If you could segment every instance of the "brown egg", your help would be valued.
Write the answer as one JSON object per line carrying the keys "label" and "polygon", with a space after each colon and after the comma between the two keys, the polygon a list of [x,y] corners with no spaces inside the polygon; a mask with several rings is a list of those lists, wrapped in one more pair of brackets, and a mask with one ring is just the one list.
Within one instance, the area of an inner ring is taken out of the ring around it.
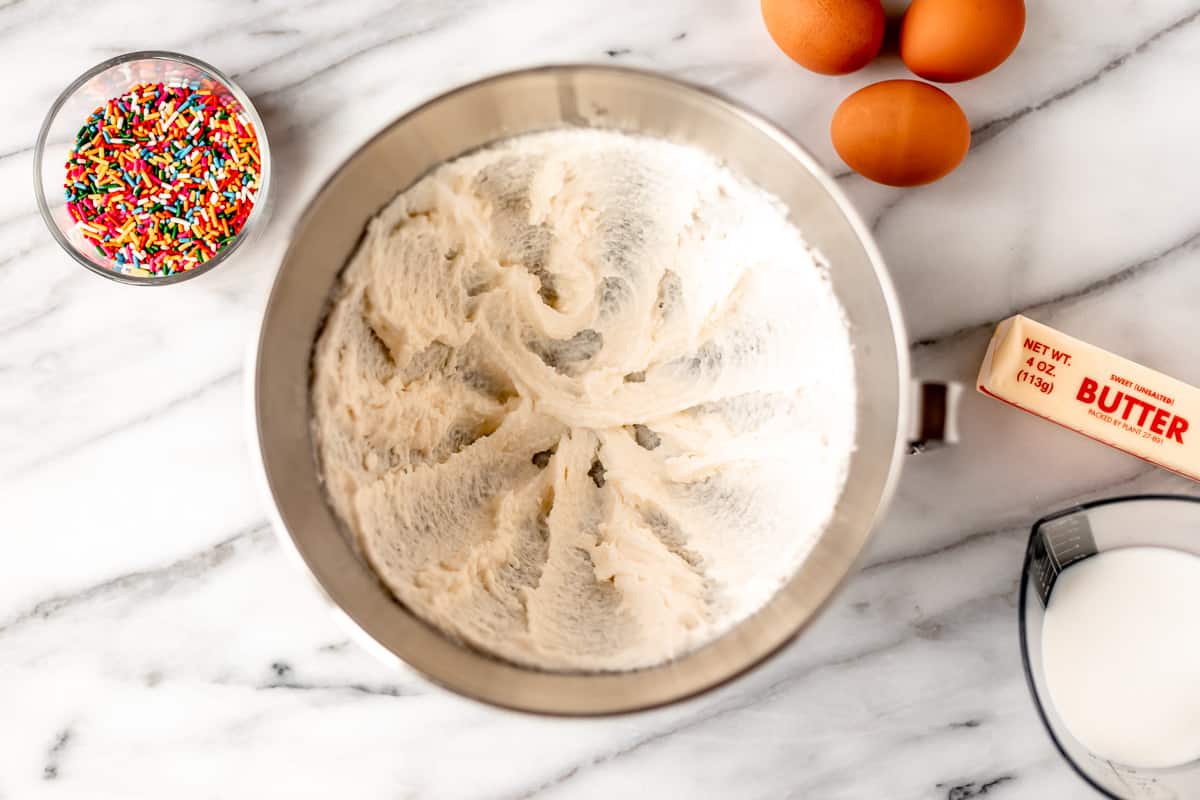
{"label": "brown egg", "polygon": [[880,0],[761,0],[761,10],[768,32],[783,52],[802,66],[814,72],[830,75],[846,74],[860,69],[876,56],[882,44],[885,26],[885,15]]}
{"label": "brown egg", "polygon": [[903,18],[900,35],[900,51],[902,59],[912,72],[928,80],[939,82],[959,82],[983,75],[1003,63],[1017,46],[1023,33],[1025,22],[1025,8],[1023,0],[913,0]]}
{"label": "brown egg", "polygon": [[890,80],[869,85],[846,98],[837,109],[831,122],[831,136],[834,147],[845,162],[857,172],[874,181],[893,186],[914,186],[932,182],[951,172],[963,159],[970,145],[970,126],[961,108],[948,94],[931,85],[911,80]]}

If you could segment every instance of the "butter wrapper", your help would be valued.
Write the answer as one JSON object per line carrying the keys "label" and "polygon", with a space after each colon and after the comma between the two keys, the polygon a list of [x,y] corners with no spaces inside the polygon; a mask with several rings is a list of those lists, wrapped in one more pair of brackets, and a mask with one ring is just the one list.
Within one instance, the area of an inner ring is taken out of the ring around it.
{"label": "butter wrapper", "polygon": [[1200,419],[1200,390],[1175,379],[1019,315],[1001,322],[992,337],[977,380],[978,391],[1194,480],[1200,480],[1200,431],[1191,423]]}

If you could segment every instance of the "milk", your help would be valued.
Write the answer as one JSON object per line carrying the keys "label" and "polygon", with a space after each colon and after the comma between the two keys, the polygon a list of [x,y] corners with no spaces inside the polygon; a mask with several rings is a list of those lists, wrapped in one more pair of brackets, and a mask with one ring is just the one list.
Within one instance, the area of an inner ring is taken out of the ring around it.
{"label": "milk", "polygon": [[1176,550],[1154,547],[1135,547],[1105,551],[1069,566],[1056,580],[1044,618],[1042,640],[1044,674],[1054,709],[1075,738],[1096,756],[1131,767],[1161,768],[1181,765],[1200,758],[1200,557]]}

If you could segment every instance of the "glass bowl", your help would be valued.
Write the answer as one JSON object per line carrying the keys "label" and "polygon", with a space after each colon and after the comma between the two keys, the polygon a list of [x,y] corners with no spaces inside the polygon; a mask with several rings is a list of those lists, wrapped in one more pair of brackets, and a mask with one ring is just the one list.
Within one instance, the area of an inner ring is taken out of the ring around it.
{"label": "glass bowl", "polygon": [[1200,760],[1164,769],[1133,768],[1095,755],[1067,729],[1052,702],[1042,661],[1042,633],[1046,603],[1058,575],[1072,564],[1097,553],[1125,547],[1160,547],[1200,556],[1200,498],[1180,495],[1138,495],[1101,500],[1077,506],[1041,519],[1033,526],[1026,553],[1018,600],[1020,644],[1025,674],[1036,710],[1056,749],[1079,776],[1105,797],[1115,800],[1184,800],[1200,797]]}
{"label": "glass bowl", "polygon": [[[262,121],[247,95],[228,77],[210,65],[182,54],[163,51],[138,51],[118,56],[98,64],[74,80],[53,103],[40,129],[34,152],[34,190],[41,214],[51,234],[61,247],[82,266],[99,275],[126,284],[156,286],[178,283],[212,271],[225,262],[262,226],[266,213],[271,176],[271,159],[268,141]],[[123,265],[97,251],[96,247],[82,235],[68,212],[63,192],[66,160],[78,131],[94,110],[137,83],[188,84],[213,91],[244,116],[254,127],[259,146],[260,176],[254,206],[240,231],[211,258],[190,270],[164,275],[141,276],[125,273]]]}

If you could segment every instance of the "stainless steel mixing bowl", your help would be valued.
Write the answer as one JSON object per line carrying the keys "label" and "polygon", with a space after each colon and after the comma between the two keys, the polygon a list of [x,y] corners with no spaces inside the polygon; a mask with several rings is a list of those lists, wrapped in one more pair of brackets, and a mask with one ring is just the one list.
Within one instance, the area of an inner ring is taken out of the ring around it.
{"label": "stainless steel mixing bowl", "polygon": [[[907,439],[909,394],[907,346],[894,292],[871,236],[836,185],[809,154],[782,131],[755,114],[707,91],[656,75],[632,70],[583,66],[557,66],[500,75],[449,92],[400,117],[351,156],[317,194],[297,224],[265,310],[256,357],[253,404],[264,475],[282,536],[296,551],[331,602],[367,638],[443,687],[488,703],[533,712],[569,715],[607,714],[643,709],[683,699],[717,686],[753,667],[797,635],[815,616],[851,570],[889,498]],[[624,673],[570,674],[542,672],[506,663],[460,645],[418,619],[395,599],[358,557],[326,501],[319,479],[310,429],[310,354],[335,280],[355,248],[368,220],[399,192],[439,164],[502,138],[565,126],[591,126],[647,134],[701,147],[782,200],[807,239],[829,260],[833,284],[851,322],[858,385],[857,440],[846,485],[832,521],[798,571],[765,608],[711,644],[665,665]]]}

